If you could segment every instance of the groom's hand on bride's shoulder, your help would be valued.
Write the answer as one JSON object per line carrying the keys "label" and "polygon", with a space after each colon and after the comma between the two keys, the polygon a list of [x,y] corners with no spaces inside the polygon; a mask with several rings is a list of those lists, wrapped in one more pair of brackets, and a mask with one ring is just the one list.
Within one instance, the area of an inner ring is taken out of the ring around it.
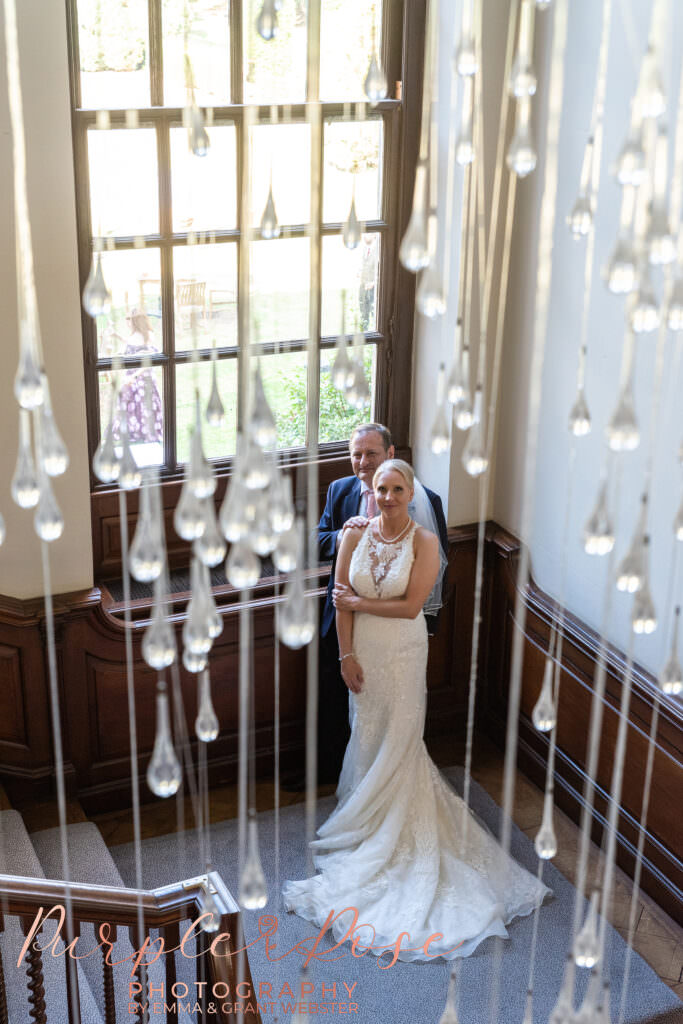
{"label": "groom's hand on bride's shoulder", "polygon": [[344,524],[342,528],[342,532],[349,528],[353,529],[364,528],[368,522],[368,518],[361,515],[357,515],[348,519]]}

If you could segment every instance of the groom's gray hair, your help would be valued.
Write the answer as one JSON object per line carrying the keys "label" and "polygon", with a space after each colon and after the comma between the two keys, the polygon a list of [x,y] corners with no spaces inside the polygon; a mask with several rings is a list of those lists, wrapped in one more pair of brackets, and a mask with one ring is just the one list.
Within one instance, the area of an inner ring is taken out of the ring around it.
{"label": "groom's gray hair", "polygon": [[353,430],[350,437],[349,444],[351,448],[356,437],[371,432],[375,432],[380,435],[385,452],[392,446],[392,440],[390,431],[384,425],[377,423],[366,423],[356,426]]}

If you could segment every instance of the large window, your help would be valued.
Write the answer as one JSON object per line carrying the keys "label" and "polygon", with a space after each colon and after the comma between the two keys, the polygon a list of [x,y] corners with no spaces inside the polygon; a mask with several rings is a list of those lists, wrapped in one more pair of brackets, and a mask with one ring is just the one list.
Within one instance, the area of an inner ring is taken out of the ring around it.
{"label": "large window", "polygon": [[[249,288],[249,335],[278,424],[278,447],[295,450],[306,446],[310,273],[311,129],[307,119],[307,58],[309,39],[305,0],[281,0],[276,38],[266,41],[255,31],[261,3],[235,0],[69,0],[73,114],[81,276],[84,285],[96,246],[102,246],[101,267],[113,300],[107,316],[83,317],[90,446],[92,453],[108,421],[113,359],[123,361],[121,393],[133,400],[152,385],[155,414],[132,440],[139,463],[159,463],[167,476],[177,475],[186,459],[196,388],[206,406],[215,372],[226,415],[223,427],[205,428],[206,455],[228,461],[235,453],[242,357],[238,314],[245,286]],[[324,123],[317,154],[322,175],[320,237],[319,428],[317,441],[321,446],[344,442],[355,422],[385,417],[396,270],[400,173],[401,100],[389,98],[371,108],[364,94],[364,80],[375,48],[388,75],[390,98],[403,75],[403,3],[399,0],[321,0],[319,88]],[[372,398],[363,408],[352,408],[332,385],[330,368],[338,335],[356,336],[356,354],[363,360]],[[204,113],[211,146],[202,158],[190,153],[182,112],[187,103],[188,67],[196,102]],[[280,229],[277,239],[261,239],[259,227],[271,185]],[[362,231],[359,245],[349,250],[341,237],[353,196]],[[246,145],[251,202],[245,204],[241,176]],[[239,272],[244,230],[248,235],[248,280]]]}

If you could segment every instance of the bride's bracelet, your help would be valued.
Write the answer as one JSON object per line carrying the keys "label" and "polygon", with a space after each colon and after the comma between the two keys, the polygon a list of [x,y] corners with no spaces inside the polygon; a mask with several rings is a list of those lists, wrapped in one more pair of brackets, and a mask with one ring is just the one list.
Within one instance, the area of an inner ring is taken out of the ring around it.
{"label": "bride's bracelet", "polygon": [[345,658],[352,657],[354,656],[353,652],[348,652],[350,653],[345,654],[339,658],[339,662],[342,663]]}

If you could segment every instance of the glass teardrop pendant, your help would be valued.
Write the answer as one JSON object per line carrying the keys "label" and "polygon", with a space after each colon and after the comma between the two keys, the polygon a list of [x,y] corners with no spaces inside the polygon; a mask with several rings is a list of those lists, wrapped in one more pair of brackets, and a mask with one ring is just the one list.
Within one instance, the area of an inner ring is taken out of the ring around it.
{"label": "glass teardrop pendant", "polygon": [[248,529],[248,520],[246,512],[247,504],[247,497],[243,483],[235,473],[230,480],[219,513],[220,526],[224,536],[230,543],[234,543],[246,536]]}
{"label": "glass teardrop pendant", "polygon": [[144,634],[141,645],[141,649],[144,660],[152,668],[159,671],[171,665],[176,658],[176,647],[174,630],[165,617],[163,605],[163,594],[162,583],[164,575],[163,571],[154,581],[154,603],[151,621]]}
{"label": "glass teardrop pendant", "polygon": [[636,286],[636,257],[633,245],[629,238],[620,237],[617,241],[604,274],[608,290],[614,294],[629,294]]}
{"label": "glass teardrop pendant", "polygon": [[184,647],[182,657],[182,662],[185,669],[192,674],[197,674],[206,669],[207,663],[207,653],[191,651],[188,647]]}
{"label": "glass teardrop pendant", "polygon": [[252,408],[249,423],[250,434],[258,446],[264,449],[274,444],[277,439],[277,428],[275,419],[266,397],[261,373],[260,360],[257,360],[253,373],[253,385]]}
{"label": "glass teardrop pendant", "polygon": [[93,471],[100,481],[104,483],[112,483],[118,479],[120,467],[120,462],[114,446],[112,422],[110,418],[109,423],[93,457]]}
{"label": "glass teardrop pendant", "polygon": [[240,539],[232,545],[226,561],[226,576],[231,585],[238,589],[246,589],[255,586],[260,577],[260,560],[244,540]]}
{"label": "glass teardrop pendant", "polygon": [[672,632],[672,644],[669,658],[663,668],[658,680],[659,685],[663,693],[670,696],[679,696],[683,691],[683,670],[678,655],[678,644],[680,613],[681,609],[678,605],[675,610]]}
{"label": "glass teardrop pendant", "polygon": [[290,530],[294,521],[294,509],[292,487],[292,479],[289,473],[278,473],[276,478],[278,482],[270,498],[270,515],[273,528],[277,534],[282,534]]}
{"label": "glass teardrop pendant", "polygon": [[599,1024],[602,1019],[601,1009],[603,994],[600,968],[592,968],[591,974],[582,1003],[573,1020],[573,1024]]}
{"label": "glass teardrop pendant", "polygon": [[590,412],[588,408],[583,388],[580,388],[569,414],[569,430],[575,437],[585,436],[591,432],[591,423]]}
{"label": "glass teardrop pendant", "polygon": [[638,285],[638,289],[631,307],[629,316],[632,329],[636,333],[646,333],[656,330],[659,326],[659,306],[657,302],[647,266],[643,266],[641,270]]}
{"label": "glass teardrop pendant", "polygon": [[286,587],[285,596],[278,618],[278,633],[280,641],[291,649],[298,649],[309,643],[315,634],[316,624],[315,608],[312,597],[305,593],[303,571],[305,552],[303,519],[299,518],[296,523],[297,539],[297,566]]}
{"label": "glass teardrop pendant", "polygon": [[588,234],[593,224],[593,207],[590,198],[585,195],[579,195],[573,206],[571,211],[567,217],[567,223],[570,229],[572,236],[575,240],[580,240]]}
{"label": "glass teardrop pendant", "polygon": [[619,591],[629,593],[635,593],[642,587],[646,573],[646,548],[643,542],[646,526],[646,500],[643,498],[643,507],[628,551],[617,567],[616,586]]}
{"label": "glass teardrop pendant", "polygon": [[533,42],[533,23],[534,19],[533,0],[522,0],[520,20],[518,48],[512,66],[508,86],[509,94],[516,98],[529,97],[534,96],[537,86],[537,79],[531,63],[531,53]]}
{"label": "glass teardrop pendant", "polygon": [[209,887],[210,883],[207,878],[207,884],[203,886],[200,901],[202,918],[200,924],[201,930],[208,934],[214,934],[218,932],[221,924],[221,915],[213,895]]}
{"label": "glass teardrop pendant", "polygon": [[179,500],[174,511],[174,528],[179,537],[185,540],[194,540],[200,537],[206,528],[205,507],[202,502],[191,489],[188,477],[183,484]]}
{"label": "glass teardrop pendant", "polygon": [[259,35],[264,41],[270,41],[278,34],[277,6],[275,0],[264,0],[256,22],[256,28]]}
{"label": "glass teardrop pendant", "polygon": [[35,352],[35,343],[29,332],[28,324],[23,320],[20,326],[20,349],[18,365],[14,381],[14,394],[20,406],[25,409],[31,410],[42,404],[44,400],[43,378]]}
{"label": "glass teardrop pendant", "polygon": [[546,792],[544,799],[544,807],[542,823],[534,841],[535,849],[539,858],[545,860],[551,859],[557,854],[557,843],[553,825],[553,801],[552,792]]}
{"label": "glass teardrop pendant", "polygon": [[266,557],[272,553],[278,542],[278,535],[273,526],[269,506],[269,495],[262,491],[254,505],[255,514],[249,523],[248,542],[253,551],[261,557]]}
{"label": "glass teardrop pendant", "polygon": [[631,379],[621,392],[616,408],[609,421],[606,430],[609,448],[618,452],[635,450],[640,442],[640,435],[635,412],[632,384]]}
{"label": "glass teardrop pendant", "polygon": [[212,380],[209,398],[206,409],[205,416],[207,422],[210,426],[215,427],[221,426],[223,422],[225,414],[225,410],[219,392],[217,380],[217,359],[212,359]]}
{"label": "glass teardrop pendant", "polygon": [[208,653],[212,645],[212,639],[209,634],[208,621],[208,606],[203,593],[199,573],[199,560],[193,555],[190,568],[191,577],[191,597],[187,605],[185,621],[183,625],[182,634],[184,648],[192,654],[204,655]]}
{"label": "glass teardrop pendant", "polygon": [[19,418],[19,441],[16,465],[11,484],[11,494],[14,501],[20,508],[31,508],[37,505],[40,495],[40,488],[35,468],[31,445],[30,416],[28,410],[21,408]]}
{"label": "glass teardrop pendant", "polygon": [[584,549],[588,554],[602,556],[608,554],[614,546],[614,533],[607,505],[607,481],[603,480],[600,485],[595,506],[584,528],[583,535],[583,543]]}
{"label": "glass teardrop pendant", "polygon": [[280,234],[280,226],[277,217],[274,201],[271,181],[268,195],[260,223],[260,229],[261,239],[270,240],[278,238]]}
{"label": "glass teardrop pendant", "polygon": [[481,387],[477,386],[475,390],[473,412],[473,422],[462,455],[462,463],[467,473],[474,477],[479,476],[487,470],[489,464],[485,444],[482,405],[483,397]]}
{"label": "glass teardrop pendant", "polygon": [[57,426],[51,405],[47,376],[43,373],[43,382],[44,400],[39,408],[40,428],[39,432],[41,461],[44,470],[49,476],[54,477],[61,475],[65,472],[69,464],[68,452]]}
{"label": "glass teardrop pendant", "polygon": [[142,476],[141,471],[137,464],[133,455],[129,440],[126,415],[121,417],[121,437],[122,451],[119,463],[119,473],[118,478],[119,486],[125,490],[132,490],[137,488],[141,485]]}
{"label": "glass teardrop pendant", "polygon": [[431,262],[422,273],[416,295],[416,307],[421,314],[431,320],[444,314],[446,310],[446,302],[442,286],[441,276]]}
{"label": "glass teardrop pendant", "polygon": [[478,61],[474,37],[471,31],[468,30],[462,33],[454,57],[454,64],[457,74],[463,77],[467,77],[475,75],[478,70]]}
{"label": "glass teardrop pendant", "polygon": [[3,544],[6,538],[6,526],[4,518],[0,512],[0,546]]}
{"label": "glass teardrop pendant", "polygon": [[348,343],[346,337],[340,336],[335,351],[335,357],[331,369],[332,384],[340,391],[345,392],[354,379],[354,370],[348,354]]}
{"label": "glass teardrop pendant", "polygon": [[208,567],[215,567],[223,560],[226,554],[226,543],[219,530],[215,511],[215,507],[212,497],[207,497],[201,501],[205,528],[200,537],[195,540],[194,547],[194,552],[204,565]]}
{"label": "glass teardrop pendant", "polygon": [[188,487],[199,500],[214,494],[216,487],[216,481],[213,468],[204,455],[202,435],[202,421],[199,391],[197,390],[195,397],[195,416],[190,446],[190,456],[186,471],[186,476],[184,487]]}
{"label": "glass teardrop pendant", "polygon": [[414,190],[413,204],[410,219],[399,249],[399,259],[404,268],[412,273],[416,273],[425,268],[429,262],[426,202],[426,187],[427,171],[425,162],[421,161],[417,166]]}
{"label": "glass teardrop pendant", "polygon": [[243,481],[248,491],[265,489],[271,482],[271,468],[263,450],[250,435],[242,445],[243,456],[239,459],[243,474]]}
{"label": "glass teardrop pendant", "polygon": [[159,523],[155,514],[156,503],[155,496],[156,477],[154,469],[149,469],[145,472],[140,494],[139,511],[135,533],[129,552],[129,563],[131,575],[140,582],[153,582],[161,573],[164,563],[164,547]]}
{"label": "glass teardrop pendant", "polygon": [[515,132],[506,156],[507,165],[510,171],[521,178],[528,176],[535,169],[537,161],[537,153],[532,139],[530,127],[530,98],[523,98],[517,101],[517,107],[515,127]]}
{"label": "glass teardrop pendant", "polygon": [[439,369],[437,384],[437,410],[431,433],[431,448],[433,453],[437,455],[442,454],[450,448],[450,428],[445,399],[445,366],[442,362]]}
{"label": "glass teardrop pendant", "polygon": [[347,249],[352,250],[358,247],[361,239],[361,227],[356,213],[355,196],[355,184],[348,216],[343,226],[342,233],[343,243]]}
{"label": "glass teardrop pendant", "polygon": [[590,903],[584,924],[576,936],[573,947],[574,961],[578,967],[593,968],[598,961],[599,957],[598,922],[598,903],[600,894],[598,890],[594,890],[591,895]]}
{"label": "glass teardrop pendant", "polygon": [[110,312],[112,296],[106,284],[103,273],[101,258],[101,252],[95,251],[93,257],[90,272],[83,291],[82,300],[83,308],[92,318],[101,315],[105,315]]}
{"label": "glass teardrop pendant", "polygon": [[168,699],[165,682],[160,680],[157,686],[156,709],[156,734],[152,756],[147,771],[147,783],[151,791],[156,795],[163,798],[171,796],[178,791],[182,777],[181,766],[174,750],[170,725]]}
{"label": "glass teardrop pendant", "polygon": [[619,153],[616,163],[616,177],[619,185],[626,186],[640,187],[646,175],[646,157],[642,146],[640,129],[633,127]]}
{"label": "glass teardrop pendant", "polygon": [[669,297],[667,308],[667,325],[670,330],[675,331],[679,331],[683,329],[683,276],[677,276],[673,284]]}
{"label": "glass teardrop pendant", "polygon": [[387,79],[381,67],[376,53],[372,53],[367,73],[364,82],[364,92],[371,105],[374,106],[387,97]]}
{"label": "glass teardrop pendant", "polygon": [[250,810],[249,815],[247,845],[247,851],[244,866],[241,873],[238,896],[240,905],[246,909],[251,910],[261,909],[267,905],[267,893],[266,880],[262,867],[259,853],[257,824],[254,812]]}
{"label": "glass teardrop pendant", "polygon": [[198,687],[197,714],[195,721],[195,730],[198,739],[205,743],[209,743],[217,737],[219,728],[218,722],[211,698],[211,680],[209,676],[209,670],[205,669],[200,675]]}
{"label": "glass teardrop pendant", "polygon": [[532,711],[532,720],[537,731],[548,732],[555,728],[556,722],[556,715],[553,694],[553,682],[554,660],[549,655],[546,659],[541,690],[537,701]]}
{"label": "glass teardrop pendant", "polygon": [[280,535],[276,546],[272,553],[272,561],[279,572],[286,573],[292,572],[296,568],[297,562],[297,533],[296,529],[293,525],[290,529]]}
{"label": "glass teardrop pendant", "polygon": [[36,533],[43,541],[51,542],[57,539],[62,535],[64,528],[64,520],[60,509],[56,501],[49,478],[43,471],[40,478],[40,494],[34,517],[34,528]]}
{"label": "glass teardrop pendant", "polygon": [[210,148],[210,139],[204,121],[202,114],[196,104],[192,103],[185,111],[185,119],[188,135],[188,146],[193,155],[200,157],[206,156]]}
{"label": "glass teardrop pendant", "polygon": [[656,611],[646,576],[641,586],[635,594],[632,615],[632,628],[634,633],[638,635],[649,635],[655,631],[657,627]]}
{"label": "glass teardrop pendant", "polygon": [[208,633],[212,640],[220,636],[223,630],[223,619],[217,608],[214,596],[209,568],[204,563],[200,562],[199,567],[200,573],[201,593],[202,599],[205,604],[205,610],[207,629]]}

